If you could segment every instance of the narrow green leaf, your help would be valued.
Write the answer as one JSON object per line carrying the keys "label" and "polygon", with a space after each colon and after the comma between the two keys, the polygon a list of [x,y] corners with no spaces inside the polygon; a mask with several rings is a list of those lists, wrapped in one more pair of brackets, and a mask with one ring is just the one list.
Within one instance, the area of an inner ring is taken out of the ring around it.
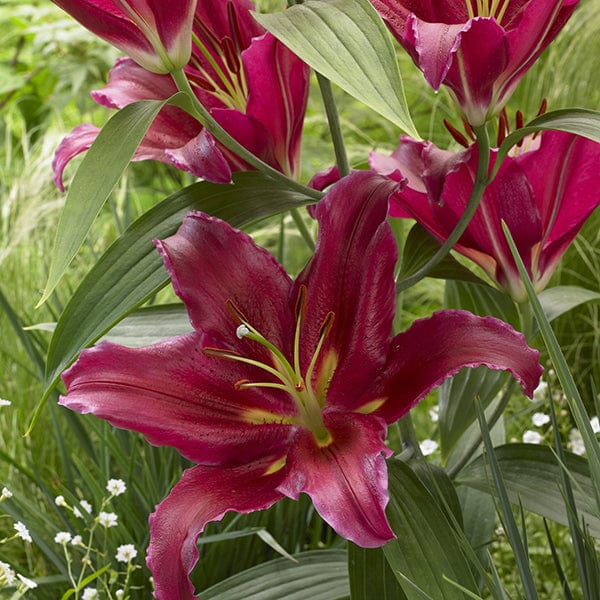
{"label": "narrow green leaf", "polygon": [[[447,600],[463,600],[463,594],[455,587],[449,584],[445,577],[473,591],[477,589],[469,563],[464,556],[461,545],[451,524],[434,497],[407,465],[399,461],[388,461],[390,499],[386,513],[397,538],[384,546],[384,553],[408,600],[420,600],[424,597],[418,589],[432,597]],[[411,582],[410,586],[404,578]]]}
{"label": "narrow green leaf", "polygon": [[[497,446],[494,450],[510,500],[516,502],[520,499],[526,509],[563,524],[568,525],[568,516],[563,493],[560,486],[561,469],[551,449],[547,446],[520,443]],[[578,511],[595,537],[600,537],[600,519],[593,502],[594,493],[588,463],[585,458],[569,453],[565,453],[565,464],[573,482],[573,494]],[[489,493],[489,484],[486,477],[483,457],[478,457],[461,471],[456,479],[457,483]]]}
{"label": "narrow green leaf", "polygon": [[600,293],[576,286],[558,286],[546,289],[541,292],[538,297],[548,321],[552,321],[563,314],[584,303],[595,300],[600,300]]}
{"label": "narrow green leaf", "polygon": [[319,550],[296,554],[297,563],[284,559],[276,559],[239,573],[203,591],[201,597],[205,600],[292,600],[347,600],[350,594],[345,550]]}
{"label": "narrow green leaf", "polygon": [[239,227],[277,213],[314,202],[298,192],[287,189],[280,184],[257,173],[237,173],[234,177],[235,184],[226,186],[204,182],[196,183],[168,197],[139,218],[111,245],[84,279],[65,308],[58,321],[49,348],[46,365],[47,394],[56,384],[61,373],[75,358],[81,349],[97,340],[126,315],[168,283],[168,275],[152,242],[153,238],[164,238],[176,232],[186,214],[191,210],[200,210],[228,221],[234,226]]}
{"label": "narrow green leaf", "polygon": [[505,138],[499,148],[495,166],[493,172],[495,174],[512,147],[525,137],[537,131],[546,130],[558,130],[583,136],[600,143],[600,112],[588,109],[576,108],[569,108],[549,112],[534,119],[524,127],[516,130]]}
{"label": "narrow green leaf", "polygon": [[38,307],[46,301],[54,289],[84,241],[93,222],[132,158],[141,141],[160,110],[168,103],[175,103],[182,94],[178,93],[165,101],[145,100],[130,104],[113,115],[103,128],[83,159],[71,183],[57,229],[47,283]]}
{"label": "narrow green leaf", "polygon": [[77,589],[78,590],[72,589],[66,591],[61,598],[61,600],[66,600],[72,596],[76,591],[80,591],[84,588],[90,583],[99,577],[110,568],[110,564],[108,564],[83,579]]}
{"label": "narrow green leaf", "polygon": [[293,6],[282,12],[270,14],[254,14],[255,19],[315,70],[356,98],[391,121],[412,137],[419,138],[408,110],[394,48],[391,37],[379,15],[367,0],[308,0]]}
{"label": "narrow green leaf", "polygon": [[402,590],[397,579],[391,569],[381,548],[362,548],[349,542],[348,547],[348,568],[350,579],[351,600],[406,600],[406,596]]}
{"label": "narrow green leaf", "polygon": [[[401,276],[402,279],[410,276],[424,266],[440,247],[440,243],[419,224],[415,224],[411,229],[407,237],[403,250]],[[461,264],[449,254],[428,272],[428,276],[441,279],[462,280],[487,286],[485,282],[472,272]]]}

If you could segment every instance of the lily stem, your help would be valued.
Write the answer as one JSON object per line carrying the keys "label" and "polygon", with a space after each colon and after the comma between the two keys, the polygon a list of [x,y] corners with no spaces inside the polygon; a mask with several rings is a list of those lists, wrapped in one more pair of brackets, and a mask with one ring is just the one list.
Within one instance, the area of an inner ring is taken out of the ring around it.
{"label": "lily stem", "polygon": [[307,197],[318,200],[324,195],[320,192],[307,187],[292,179],[267,164],[248,150],[234,138],[222,127],[216,121],[198,99],[194,93],[188,80],[183,70],[172,71],[171,75],[178,89],[186,94],[190,102],[189,111],[205,128],[214,137],[231,151],[254,168],[273,180],[283,183],[288,188],[297,191]]}
{"label": "lily stem", "polygon": [[349,174],[350,168],[338,111],[334,96],[331,81],[316,71],[316,75],[322,98],[327,118],[335,155],[340,177],[344,177]]}
{"label": "lily stem", "polygon": [[303,218],[298,208],[293,208],[289,210],[293,219],[300,234],[304,240],[306,244],[311,251],[315,251],[315,243],[313,238],[305,223]]}
{"label": "lily stem", "polygon": [[407,450],[410,452],[412,458],[422,458],[423,456],[421,452],[416,433],[410,412],[397,421],[398,430],[402,444],[403,452]]}
{"label": "lily stem", "polygon": [[422,279],[436,266],[442,261],[464,233],[476,211],[488,182],[488,176],[490,157],[490,142],[485,124],[473,128],[477,141],[478,157],[477,170],[471,194],[464,212],[450,235],[429,261],[412,275],[398,282],[396,288],[398,292],[404,291]]}

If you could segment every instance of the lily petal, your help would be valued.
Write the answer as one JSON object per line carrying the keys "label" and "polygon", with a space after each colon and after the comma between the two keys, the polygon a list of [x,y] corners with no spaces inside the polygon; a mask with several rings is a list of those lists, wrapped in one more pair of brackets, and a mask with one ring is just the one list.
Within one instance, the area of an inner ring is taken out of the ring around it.
{"label": "lily petal", "polygon": [[531,398],[543,370],[539,363],[539,352],[528,347],[524,336],[502,321],[492,317],[479,317],[465,311],[445,310],[434,313],[431,317],[415,321],[411,327],[394,338],[386,366],[386,373],[375,382],[368,395],[360,401],[365,405],[367,400],[380,399],[385,401],[373,414],[383,417],[390,424],[408,412],[415,404],[446,379],[465,367],[475,367],[484,365],[492,369],[509,371],[521,385],[525,394]]}
{"label": "lily petal", "polygon": [[392,454],[384,443],[387,428],[382,420],[372,416],[356,414],[349,419],[347,414],[330,411],[324,415],[326,426],[333,440],[327,447],[318,447],[312,434],[305,430],[300,430],[288,456],[287,465],[290,476],[277,488],[296,500],[302,491],[310,496],[317,511],[339,534],[363,547],[378,547],[395,537],[385,515],[385,507],[388,501],[386,457]]}
{"label": "lily petal", "polygon": [[[302,333],[302,367],[305,372],[319,338],[319,331],[328,312],[334,312],[333,326],[320,353],[323,358],[334,352],[337,365],[327,398],[328,404],[342,405],[367,387],[383,365],[384,359],[380,348],[389,346],[391,338],[391,325],[395,309],[395,289],[393,276],[397,254],[396,245],[387,221],[388,199],[397,184],[367,172],[354,172],[332,187],[322,201],[312,210],[319,223],[319,236],[315,256],[296,280],[294,290],[303,284],[307,289],[306,318]],[[297,292],[293,292],[292,301],[296,300]]]}
{"label": "lily petal", "polygon": [[239,340],[236,335],[236,328],[238,324],[228,308],[228,301],[232,302],[267,339],[282,351],[290,350],[293,339],[293,312],[280,300],[289,296],[291,280],[281,265],[265,250],[255,244],[249,236],[223,221],[204,214],[191,212],[186,217],[177,233],[165,240],[155,242],[171,276],[174,289],[186,305],[193,327],[226,344],[229,349],[238,349],[247,356],[266,350],[257,344],[248,340]]}
{"label": "lily petal", "polygon": [[156,600],[195,600],[194,589],[189,577],[198,559],[197,538],[209,522],[221,520],[228,511],[247,513],[268,508],[284,496],[276,490],[285,473],[285,469],[267,475],[268,468],[274,461],[263,460],[252,464],[230,469],[221,469],[199,466],[187,470],[166,499],[161,502],[150,516],[150,543],[147,556],[147,564],[153,574]]}
{"label": "lily petal", "polygon": [[100,129],[91,124],[81,124],[73,129],[61,142],[57,148],[52,162],[53,178],[55,184],[61,192],[65,191],[63,180],[63,176],[64,170],[71,159],[90,148],[98,135]]}
{"label": "lily petal", "polygon": [[[169,339],[145,348],[127,348],[106,342],[82,352],[77,362],[62,375],[68,394],[60,398],[60,404],[82,413],[92,413],[118,427],[142,432],[152,444],[173,446],[189,459],[199,463],[227,465],[250,461],[276,452],[283,453],[294,428],[279,422],[294,411],[288,396],[280,391],[252,389],[239,393],[232,387],[235,381],[255,375],[254,371],[237,363],[220,360],[216,369],[214,358],[203,355],[199,333]],[[256,415],[272,415],[272,422],[258,424]]]}

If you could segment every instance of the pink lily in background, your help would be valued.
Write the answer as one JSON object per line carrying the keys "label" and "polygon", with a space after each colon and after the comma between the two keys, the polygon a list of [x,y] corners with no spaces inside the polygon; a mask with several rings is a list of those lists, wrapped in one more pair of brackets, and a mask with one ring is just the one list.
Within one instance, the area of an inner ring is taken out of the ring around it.
{"label": "pink lily in background", "polygon": [[92,413],[117,427],[141,431],[152,444],[172,446],[194,463],[150,517],[151,537],[148,558],[159,600],[193,600],[193,586],[188,578],[199,556],[195,541],[208,522],[221,519],[228,510],[246,513],[270,507],[285,496],[296,499],[304,492],[310,496],[317,511],[339,534],[364,547],[381,546],[394,536],[383,511],[388,501],[386,459],[392,452],[385,444],[387,424],[393,423],[438,385],[462,368],[483,365],[512,372],[530,397],[541,374],[537,351],[528,348],[523,335],[493,317],[480,318],[464,311],[441,311],[415,322],[408,330],[393,337],[396,246],[387,218],[389,197],[398,184],[371,172],[356,172],[336,184],[313,210],[320,227],[316,253],[294,281],[267,251],[255,245],[249,236],[218,219],[202,213],[189,213],[176,235],[156,243],[172,279],[173,287],[185,304],[195,332],[134,350],[106,342],[85,351],[63,377],[68,391],[59,404],[82,413]]}
{"label": "pink lily in background", "polygon": [[446,84],[470,125],[479,126],[499,113],[524,75],[562,28],[573,12],[580,0],[371,0],[393,34],[410,55],[434,90]]}
{"label": "pink lily in background", "polygon": [[52,0],[61,8],[92,32],[121,50],[146,69],[158,73],[168,73],[182,68],[189,60],[191,51],[192,23],[197,0],[174,0],[167,2],[159,0]]}
{"label": "pink lily in background", "polygon": [[[272,167],[293,178],[299,175],[301,133],[309,89],[309,68],[251,17],[252,4],[247,0],[231,0],[216,2],[199,0],[194,20],[194,40],[191,59],[185,68],[186,75],[197,97],[219,124],[250,151]],[[189,172],[198,177],[217,183],[230,183],[232,171],[250,170],[250,166],[218,142],[192,117],[179,108],[168,106],[161,111],[134,156],[134,160],[158,160]],[[108,84],[101,90],[92,92],[94,100],[104,106],[119,109],[133,102],[148,99],[165,100],[178,91],[170,76],[150,72],[129,59],[119,59],[111,71]],[[54,179],[61,191],[64,168],[73,157],[90,148],[100,129],[87,123],[75,128],[58,146],[53,163]]]}
{"label": "pink lily in background", "polygon": [[[534,139],[528,138],[504,160],[495,178],[485,191],[479,206],[467,229],[454,249],[475,262],[502,288],[518,302],[526,301],[527,295],[501,227],[502,219],[507,223],[536,291],[541,291],[547,284],[562,257],[590,214],[600,203],[600,191],[597,184],[600,171],[600,143],[559,131],[546,131]],[[403,183],[391,201],[391,216],[413,218],[442,242],[446,239],[454,228],[466,206],[473,186],[477,164],[477,144],[459,153],[444,152],[430,142],[419,142],[403,136],[399,148],[389,157],[372,152],[370,159],[371,169]],[[493,167],[498,150],[492,150],[490,160]]]}

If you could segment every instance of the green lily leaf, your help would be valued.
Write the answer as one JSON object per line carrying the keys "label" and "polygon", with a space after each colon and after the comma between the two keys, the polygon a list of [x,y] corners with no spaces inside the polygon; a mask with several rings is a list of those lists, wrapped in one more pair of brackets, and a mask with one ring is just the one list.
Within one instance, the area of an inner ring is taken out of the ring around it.
{"label": "green lily leaf", "polygon": [[[530,444],[509,444],[493,448],[511,501],[515,503],[521,502],[524,508],[560,523],[567,524],[567,516],[564,496],[560,487],[560,467],[552,450],[546,446]],[[572,478],[575,501],[579,512],[595,537],[600,537],[600,517],[595,509],[594,500],[594,492],[587,459],[570,453],[565,453],[565,464]],[[483,457],[478,457],[461,471],[456,479],[458,483],[489,493],[492,487],[487,476]]]}
{"label": "green lily leaf", "polygon": [[309,0],[297,4],[282,12],[271,14],[253,14],[256,20],[315,70],[388,119],[412,137],[419,138],[408,111],[401,78],[391,37],[379,15],[367,0]]}
{"label": "green lily leaf", "polygon": [[[406,240],[403,251],[401,275],[402,279],[408,277],[424,266],[437,251],[441,244],[419,224],[415,224],[411,229]],[[460,280],[487,285],[484,281],[448,254],[439,264],[429,271],[428,276],[443,279]]]}
{"label": "green lily leaf", "polygon": [[423,596],[416,590],[416,586],[433,598],[444,598],[444,600],[464,600],[464,595],[460,590],[451,584],[448,580],[455,582],[474,592],[478,590],[468,561],[464,556],[459,539],[446,515],[434,497],[413,472],[409,466],[399,461],[388,461],[390,501],[386,511],[391,527],[398,537],[384,545],[384,553],[408,600],[422,600]]}
{"label": "green lily leaf", "polygon": [[550,322],[561,315],[582,304],[594,300],[600,300],[600,293],[576,286],[556,286],[556,287],[545,289],[538,296],[545,314]]}
{"label": "green lily leaf", "polygon": [[53,291],[84,241],[91,226],[111,192],[126,168],[147,131],[161,109],[167,104],[181,104],[186,94],[178,93],[165,101],[145,100],[133,103],[120,110],[107,122],[90,148],[85,155],[71,183],[57,229],[48,278],[44,292],[38,306],[44,303]]}
{"label": "green lily leaf", "polygon": [[297,563],[283,558],[270,561],[237,574],[203,591],[201,597],[205,600],[288,600],[309,598],[313,600],[347,600],[350,594],[346,561],[346,552],[341,550],[318,550],[296,554]]}
{"label": "green lily leaf", "polygon": [[140,217],[107,250],[80,284],[58,320],[50,345],[46,362],[46,392],[36,411],[35,419],[45,398],[57,383],[61,372],[74,360],[81,349],[97,340],[118,322],[168,283],[168,275],[152,242],[153,238],[165,238],[176,232],[186,214],[191,210],[200,210],[228,221],[235,226],[240,227],[265,217],[314,202],[305,196],[255,172],[239,173],[234,176],[234,185],[222,185],[205,182],[196,183],[170,196]]}
{"label": "green lily leaf", "polygon": [[351,600],[371,600],[375,598],[379,600],[406,600],[406,596],[393,573],[381,548],[363,548],[349,542],[348,549],[348,568],[350,579]]}

